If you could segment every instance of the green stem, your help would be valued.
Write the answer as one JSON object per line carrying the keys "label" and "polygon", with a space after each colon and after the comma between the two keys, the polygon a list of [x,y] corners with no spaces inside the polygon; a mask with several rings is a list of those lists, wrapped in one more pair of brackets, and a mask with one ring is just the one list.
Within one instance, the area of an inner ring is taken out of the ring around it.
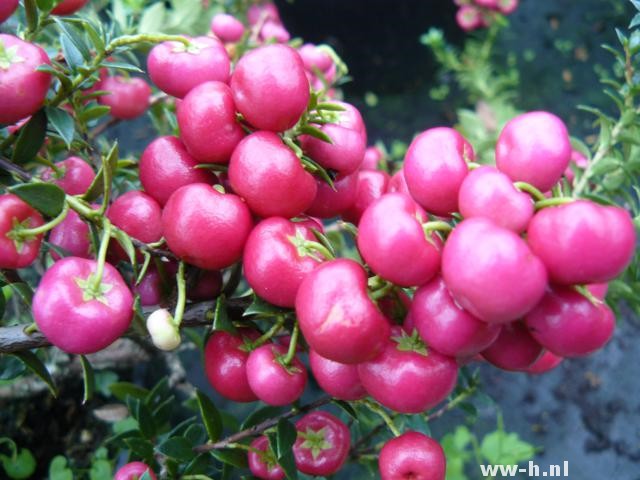
{"label": "green stem", "polygon": [[243,450],[249,452],[253,452],[259,454],[263,452],[259,450],[252,447],[251,446],[240,443],[229,443],[226,448]]}
{"label": "green stem", "polygon": [[528,193],[533,197],[535,201],[541,201],[546,200],[545,195],[538,189],[532,185],[526,182],[519,181],[514,183],[514,187],[521,191]]}
{"label": "green stem", "polygon": [[180,261],[179,264],[178,272],[176,276],[177,288],[177,301],[174,315],[173,322],[176,327],[179,327],[182,321],[186,303],[186,285],[184,271],[184,262]]}
{"label": "green stem", "polygon": [[375,290],[370,292],[369,294],[370,298],[374,300],[378,300],[385,297],[386,296],[393,290],[394,286],[394,284],[390,282],[387,282],[384,286]]}
{"label": "green stem", "polygon": [[24,330],[23,330],[25,334],[30,335],[35,332],[39,331],[37,324],[34,322],[24,328]]}
{"label": "green stem", "polygon": [[483,165],[476,162],[468,162],[467,164],[468,168],[470,171],[474,170],[483,166]]}
{"label": "green stem", "polygon": [[332,252],[326,247],[319,242],[311,241],[305,241],[302,245],[303,247],[321,254],[326,260],[330,260],[335,258]]}
{"label": "green stem", "polygon": [[299,332],[299,326],[297,322],[294,325],[289,345],[287,353],[283,360],[284,365],[290,365],[294,358],[296,351],[298,342]]}
{"label": "green stem", "polygon": [[401,435],[401,433],[395,425],[392,419],[382,407],[372,401],[366,399],[361,401],[363,405],[367,407],[370,411],[378,415],[385,423],[391,432],[397,437]]}
{"label": "green stem", "polygon": [[422,224],[425,236],[429,236],[430,233],[434,231],[439,231],[447,233],[453,230],[453,227],[449,223],[442,221],[430,221]]}
{"label": "green stem", "polygon": [[555,197],[535,202],[535,209],[538,210],[549,207],[557,206],[570,203],[576,200],[575,198],[569,197]]}
{"label": "green stem", "polygon": [[251,351],[259,347],[264,344],[277,334],[280,330],[284,324],[285,320],[283,316],[278,316],[276,323],[266,332],[253,342],[251,344]]}
{"label": "green stem", "polygon": [[93,277],[92,287],[94,291],[98,291],[102,280],[108,247],[111,235],[111,224],[108,219],[104,218],[103,223],[103,233],[98,254],[96,272]]}
{"label": "green stem", "polygon": [[47,232],[52,229],[56,226],[60,224],[66,217],[68,213],[69,209],[69,204],[65,202],[63,208],[63,209],[59,215],[50,221],[38,227],[20,230],[16,233],[20,237],[26,237],[39,235]]}
{"label": "green stem", "polygon": [[93,221],[100,215],[99,212],[94,210],[79,199],[73,196],[67,195],[66,198],[66,203],[75,211],[82,216],[92,221]]}

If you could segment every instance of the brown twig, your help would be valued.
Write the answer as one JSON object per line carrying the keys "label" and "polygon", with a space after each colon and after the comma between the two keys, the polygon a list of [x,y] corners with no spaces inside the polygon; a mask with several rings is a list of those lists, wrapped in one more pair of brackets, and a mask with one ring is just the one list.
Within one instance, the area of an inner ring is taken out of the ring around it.
{"label": "brown twig", "polygon": [[313,402],[298,408],[294,408],[280,415],[271,418],[251,427],[238,432],[214,443],[210,443],[196,446],[192,449],[198,453],[204,453],[213,450],[227,448],[232,444],[247,438],[263,433],[264,431],[277,425],[281,419],[288,419],[308,412],[316,409],[331,402],[332,397],[328,396],[324,396]]}

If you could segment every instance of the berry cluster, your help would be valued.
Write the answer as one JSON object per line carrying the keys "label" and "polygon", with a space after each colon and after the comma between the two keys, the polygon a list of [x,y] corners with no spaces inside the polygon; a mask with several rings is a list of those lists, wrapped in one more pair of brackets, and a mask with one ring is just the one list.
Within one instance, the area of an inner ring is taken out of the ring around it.
{"label": "berry cluster", "polygon": [[495,20],[496,15],[510,15],[518,8],[519,0],[454,0],[454,3],[459,7],[456,14],[456,21],[460,28],[466,31],[471,31],[489,27]]}

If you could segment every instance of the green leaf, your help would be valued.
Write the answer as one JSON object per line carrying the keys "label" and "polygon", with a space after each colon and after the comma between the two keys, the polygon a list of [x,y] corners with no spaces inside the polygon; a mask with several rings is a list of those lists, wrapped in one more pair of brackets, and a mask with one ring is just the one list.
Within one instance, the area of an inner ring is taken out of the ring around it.
{"label": "green leaf", "polygon": [[134,455],[147,461],[152,461],[154,457],[154,448],[153,444],[149,440],[135,437],[130,437],[123,440],[124,444],[129,448]]}
{"label": "green leaf", "polygon": [[214,313],[214,318],[212,328],[212,330],[217,331],[225,331],[230,333],[234,333],[237,331],[228,316],[226,305],[226,299],[224,294],[222,294],[217,297]]}
{"label": "green leaf", "polygon": [[56,185],[49,183],[34,183],[30,184],[22,184],[8,188],[10,192],[18,196],[27,203],[40,212],[49,217],[56,217],[62,210],[64,206],[66,196],[63,190]]}
{"label": "green leaf", "polygon": [[74,137],[75,129],[74,121],[70,114],[66,110],[59,108],[46,107],[45,109],[47,117],[51,125],[60,136],[65,143],[69,150]]}
{"label": "green leaf", "polygon": [[201,417],[206,429],[210,441],[214,442],[219,439],[222,432],[222,420],[217,409],[213,403],[204,393],[197,389],[196,392],[196,397]]}
{"label": "green leaf", "polygon": [[138,33],[157,33],[162,32],[167,12],[162,2],[159,2],[152,5],[143,12],[138,27]]}
{"label": "green leaf", "polygon": [[316,105],[315,109],[318,110],[332,111],[336,112],[345,111],[345,108],[339,104],[327,102],[321,102]]}
{"label": "green leaf", "polygon": [[103,158],[102,165],[98,171],[92,183],[83,196],[83,199],[90,202],[96,199],[106,192],[104,190],[105,184],[104,178],[105,174],[105,167],[108,171],[106,173],[108,179],[112,179],[117,168],[118,158],[118,144],[116,141],[105,158]]}
{"label": "green leaf", "polygon": [[244,311],[243,316],[248,316],[252,315],[264,317],[271,317],[283,314],[288,312],[287,310],[276,306],[269,303],[264,300],[256,295],[254,295],[254,299],[247,309]]}
{"label": "green leaf", "polygon": [[129,71],[134,72],[141,73],[145,72],[137,66],[130,63],[122,62],[105,61],[102,65],[105,67],[121,70]]}
{"label": "green leaf", "polygon": [[80,121],[84,122],[88,122],[102,117],[108,115],[110,111],[110,107],[94,103],[88,105],[78,116]]}
{"label": "green leaf", "polygon": [[55,5],[54,0],[36,0],[37,5],[40,10],[47,12],[51,10]]}
{"label": "green leaf", "polygon": [[215,458],[223,463],[239,468],[247,468],[248,465],[246,453],[240,450],[230,449],[217,449],[211,451],[211,455]]}
{"label": "green leaf", "polygon": [[122,230],[113,228],[113,232],[116,239],[127,255],[128,258],[131,265],[136,266],[137,264],[137,260],[135,248],[130,236]]}
{"label": "green leaf", "polygon": [[143,400],[145,399],[149,392],[147,389],[138,386],[132,383],[124,382],[117,382],[110,385],[109,389],[114,396],[121,401],[125,401],[127,397],[131,397]]}
{"label": "green leaf", "polygon": [[177,460],[181,462],[187,462],[192,460],[197,455],[193,452],[192,447],[186,439],[182,437],[171,437],[156,447],[156,451],[166,456]]}
{"label": "green leaf", "polygon": [[0,292],[0,319],[1,321],[3,316],[4,316],[6,304],[6,301],[4,293],[1,289]]}
{"label": "green leaf", "polygon": [[297,470],[295,465],[295,461],[292,448],[297,438],[297,431],[294,425],[289,421],[281,418],[278,422],[275,433],[269,433],[268,436],[270,445],[276,456],[278,463],[282,467],[285,474],[288,479],[297,479]]}
{"label": "green leaf", "polygon": [[12,355],[18,358],[36,375],[45,382],[53,396],[57,398],[57,390],[54,381],[43,362],[31,351],[26,350],[26,351],[12,353]]}
{"label": "green leaf", "polygon": [[441,444],[447,460],[446,480],[469,480],[465,473],[465,464],[472,459],[472,454],[467,450],[470,444],[473,436],[465,426],[458,426],[454,432],[446,434],[441,440]]}
{"label": "green leaf", "polygon": [[19,376],[24,373],[26,369],[24,365],[21,361],[16,358],[9,356],[0,356],[0,381],[7,380],[11,380]]}
{"label": "green leaf", "polygon": [[145,404],[139,399],[128,397],[127,402],[131,414],[138,423],[139,429],[143,436],[151,440],[156,434],[156,428],[155,421],[151,413]]}
{"label": "green leaf", "polygon": [[67,461],[65,457],[60,455],[56,455],[52,460],[49,466],[49,480],[73,480],[73,473],[67,466]]}
{"label": "green leaf", "polygon": [[94,459],[91,465],[91,468],[89,472],[89,480],[112,480],[113,474],[111,464],[108,460],[102,459]]}
{"label": "green leaf", "polygon": [[311,125],[304,125],[299,129],[302,134],[306,134],[316,138],[329,144],[333,144],[333,141],[330,136],[320,129]]}
{"label": "green leaf", "polygon": [[52,16],[53,19],[63,34],[63,38],[67,38],[77,50],[85,61],[89,61],[91,58],[90,50],[82,36],[71,22],[64,20],[57,16]]}
{"label": "green leaf", "polygon": [[259,424],[266,420],[281,414],[285,410],[281,407],[267,406],[268,407],[263,407],[256,410],[249,415],[240,426],[240,430],[243,430]]}
{"label": "green leaf", "polygon": [[44,143],[47,125],[47,117],[43,108],[31,116],[30,120],[21,128],[16,143],[12,158],[12,161],[17,164],[23,164],[32,160],[36,155]]}
{"label": "green leaf", "polygon": [[95,378],[94,371],[90,363],[84,355],[80,355],[80,358],[83,371],[83,377],[84,389],[83,404],[92,398],[93,394],[95,390]]}
{"label": "green leaf", "polygon": [[535,447],[520,439],[517,433],[507,433],[501,430],[497,430],[486,435],[481,442],[480,451],[482,455],[490,464],[516,464],[533,458],[536,452]]}
{"label": "green leaf", "polygon": [[36,468],[36,461],[31,451],[25,448],[20,449],[15,457],[9,457],[4,455],[0,455],[0,460],[5,471],[9,478],[17,480],[27,479],[32,476]]}
{"label": "green leaf", "polygon": [[358,419],[358,415],[355,409],[347,402],[342,400],[334,399],[331,401],[340,408],[347,414],[352,418],[357,421]]}
{"label": "green leaf", "polygon": [[24,0],[25,14],[29,31],[33,32],[37,31],[39,23],[39,18],[37,6],[35,0]]}
{"label": "green leaf", "polygon": [[73,43],[68,37],[61,33],[59,40],[67,65],[75,72],[78,68],[84,64],[83,56]]}

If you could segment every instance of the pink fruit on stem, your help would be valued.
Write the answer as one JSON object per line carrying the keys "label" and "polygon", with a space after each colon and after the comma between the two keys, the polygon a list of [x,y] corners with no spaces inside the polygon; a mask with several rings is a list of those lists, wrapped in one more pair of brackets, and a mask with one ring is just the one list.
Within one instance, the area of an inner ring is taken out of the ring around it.
{"label": "pink fruit on stem", "polygon": [[236,147],[231,157],[228,174],[234,192],[244,198],[251,210],[257,215],[263,217],[277,216],[291,218],[300,214],[310,207],[317,193],[317,185],[314,177],[304,169],[299,159],[291,149],[283,143],[282,139],[275,132],[259,131],[246,136]]}
{"label": "pink fruit on stem", "polygon": [[57,15],[70,15],[76,12],[85,6],[88,2],[88,0],[63,0],[54,7],[51,11],[52,14]]}
{"label": "pink fruit on stem", "polygon": [[374,399],[384,406],[400,413],[412,414],[421,413],[443,401],[451,392],[456,384],[458,369],[455,360],[426,347],[416,334],[408,335],[399,327],[394,327],[382,353],[372,360],[358,364],[358,371],[363,387]]}
{"label": "pink fruit on stem", "polygon": [[359,363],[373,358],[381,351],[389,334],[389,324],[369,297],[367,289],[367,276],[362,266],[350,259],[338,259],[326,262],[319,266],[302,281],[296,297],[296,310],[301,330],[309,346],[324,357],[337,362],[350,364]]}
{"label": "pink fruit on stem", "polygon": [[497,338],[501,329],[500,325],[491,324],[481,321],[460,307],[452,298],[443,279],[438,276],[428,283],[419,288],[414,295],[410,310],[414,325],[425,343],[442,354],[454,357],[472,357],[490,346]]}
{"label": "pink fruit on stem", "polygon": [[399,193],[390,193],[373,202],[367,209],[360,220],[357,241],[358,248],[363,258],[376,274],[398,285],[406,287],[421,285],[430,280],[440,268],[440,239],[432,232],[427,239],[422,224],[428,220],[426,213],[410,198]]}
{"label": "pink fruit on stem", "polygon": [[407,431],[400,436],[387,441],[380,452],[378,462],[381,480],[408,480],[412,479],[429,480],[444,480],[446,471],[446,458],[443,450],[439,443],[422,433],[414,431]]}
{"label": "pink fruit on stem", "polygon": [[36,70],[39,66],[51,64],[50,60],[45,51],[37,45],[22,40],[12,35],[0,33],[0,46],[4,52],[2,61],[0,61],[0,125],[6,125],[13,124],[33,114],[42,106],[47,94],[52,78],[51,74]]}
{"label": "pink fruit on stem", "polygon": [[270,20],[267,20],[263,25],[260,31],[260,39],[264,42],[268,42],[273,39],[275,42],[283,44],[289,41],[291,37],[289,33],[286,29],[282,23]]}
{"label": "pink fruit on stem", "polygon": [[407,184],[413,198],[428,212],[440,216],[446,216],[458,211],[458,193],[461,185],[468,172],[467,162],[474,161],[474,153],[470,144],[456,131],[450,128],[440,127],[427,130],[419,135],[412,141],[406,154],[403,168]]}
{"label": "pink fruit on stem", "polygon": [[385,171],[371,170],[360,170],[357,174],[356,198],[354,204],[349,208],[342,212],[343,219],[357,225],[364,211],[375,201],[386,193],[389,181],[389,176]]}
{"label": "pink fruit on stem", "polygon": [[150,266],[142,279],[137,285],[133,286],[133,293],[140,295],[140,302],[142,306],[151,306],[158,305],[162,300],[163,295],[162,280],[160,274],[156,268],[152,266]]}
{"label": "pink fruit on stem", "polygon": [[264,3],[257,3],[250,6],[247,12],[247,19],[250,25],[254,25],[261,21],[270,20],[280,22],[280,16],[277,8],[275,4],[268,2]]}
{"label": "pink fruit on stem", "polygon": [[497,6],[501,13],[508,15],[512,13],[517,9],[519,4],[519,0],[497,0]]}
{"label": "pink fruit on stem", "polygon": [[325,51],[312,44],[307,43],[301,46],[298,50],[306,69],[311,72],[315,72],[316,69],[322,72],[326,71],[332,66],[333,61],[330,55]]}
{"label": "pink fruit on stem", "polygon": [[149,106],[152,91],[148,84],[141,78],[129,78],[121,76],[111,76],[105,78],[99,82],[97,89],[110,92],[103,96],[99,97],[98,102],[103,105],[110,107],[110,114],[115,118],[125,120],[136,118],[144,114]]}
{"label": "pink fruit on stem", "polygon": [[562,285],[586,284],[610,281],[622,273],[633,257],[636,244],[636,233],[630,214],[623,208],[611,206],[603,206],[587,200],[578,200],[571,203],[543,209],[534,216],[529,224],[527,239],[533,253],[543,261],[548,271],[551,280]]}
{"label": "pink fruit on stem", "polygon": [[151,480],[158,480],[155,474],[148,465],[142,462],[131,462],[126,464],[119,469],[116,472],[113,480],[139,480],[146,472]]}
{"label": "pink fruit on stem", "polygon": [[[70,210],[64,220],[52,229],[49,235],[49,243],[54,246],[68,252],[71,256],[83,258],[91,258],[91,247],[89,227],[75,211]],[[61,257],[52,248],[51,255],[54,260],[59,260]]]}
{"label": "pink fruit on stem", "polygon": [[169,248],[186,262],[204,269],[217,270],[230,266],[241,258],[246,240],[253,226],[253,222],[249,209],[237,195],[221,193],[207,184],[196,183],[182,187],[172,194],[164,208],[162,215],[163,232]]}
{"label": "pink fruit on stem", "polygon": [[334,181],[334,189],[322,179],[316,179],[317,187],[317,193],[311,205],[306,212],[309,215],[321,218],[331,218],[339,215],[351,207],[355,203],[357,192],[357,176],[355,173],[350,175],[338,176]]}
{"label": "pink fruit on stem", "polygon": [[498,225],[518,233],[523,232],[527,227],[530,220],[534,213],[534,205],[530,195],[515,188],[511,180],[504,174],[491,166],[484,166],[471,171],[462,183],[459,193],[458,200],[460,212],[464,218],[479,217],[488,218]]}
{"label": "pink fruit on stem", "polygon": [[43,234],[32,237],[21,237],[16,234],[21,229],[36,228],[44,224],[43,216],[32,207],[14,194],[2,194],[0,198],[0,268],[13,269],[23,268],[32,264],[38,256],[42,242]]}
{"label": "pink fruit on stem", "polygon": [[253,440],[250,445],[251,449],[248,453],[248,462],[251,473],[256,477],[263,480],[281,480],[285,478],[285,474],[281,467],[278,465],[276,457],[270,447],[268,438],[263,435]]}
{"label": "pink fruit on stem", "polygon": [[311,349],[309,352],[309,362],[312,373],[321,388],[330,395],[341,400],[348,401],[358,400],[365,397],[367,393],[361,383],[358,373],[358,369],[356,365],[350,365],[338,363],[323,357]]}
{"label": "pink fruit on stem", "polygon": [[244,135],[244,131],[236,119],[236,108],[229,86],[220,82],[206,82],[195,87],[184,97],[177,110],[177,118],[180,131],[180,136],[190,154],[198,161],[204,163],[228,163],[233,151]]}
{"label": "pink fruit on stem", "polygon": [[380,162],[383,158],[383,154],[378,147],[374,146],[366,148],[364,156],[363,161],[360,168],[363,170],[377,170]]}
{"label": "pink fruit on stem", "polygon": [[56,164],[58,172],[54,172],[52,168],[47,168],[42,175],[42,179],[48,181],[52,181],[69,195],[77,195],[84,194],[95,178],[95,174],[91,166],[84,160],[78,157],[72,156]]}
{"label": "pink fruit on stem", "polygon": [[33,298],[33,315],[38,328],[51,343],[65,352],[79,354],[94,353],[107,347],[122,335],[130,325],[133,313],[133,295],[116,269],[108,263],[104,263],[104,269],[101,281],[97,284],[95,277],[98,265],[96,261],[74,257],[68,257],[60,260],[47,270],[42,278]]}
{"label": "pink fruit on stem", "polygon": [[326,124],[319,128],[332,140],[332,144],[309,135],[305,135],[300,138],[302,147],[306,154],[325,168],[336,171],[341,174],[346,175],[350,174],[358,170],[363,161],[366,147],[366,140],[360,131],[334,124]]}
{"label": "pink fruit on stem", "polygon": [[244,25],[235,17],[228,14],[221,13],[214,16],[211,23],[211,31],[222,41],[226,43],[234,43],[239,41],[242,37],[244,33]]}
{"label": "pink fruit on stem", "polygon": [[204,363],[205,371],[208,381],[219,394],[228,399],[238,402],[250,402],[259,399],[251,389],[247,377],[247,362],[249,355],[248,346],[260,336],[258,331],[247,328],[240,328],[236,334],[220,331],[214,332],[207,342],[204,352]]}
{"label": "pink fruit on stem", "polygon": [[346,424],[332,414],[322,411],[315,411],[305,415],[296,422],[297,438],[292,449],[297,469],[306,474],[317,476],[329,476],[335,474],[344,464],[349,454],[350,444],[350,431]]}
{"label": "pink fruit on stem", "polygon": [[554,369],[562,363],[563,359],[562,357],[556,355],[549,351],[545,351],[531,366],[527,367],[524,371],[530,374],[542,374],[550,371]]}
{"label": "pink fruit on stem", "polygon": [[214,38],[202,36],[189,39],[189,46],[177,41],[164,42],[153,47],[148,56],[147,63],[149,76],[155,85],[164,92],[175,97],[182,98],[191,90],[197,86],[208,81],[228,82],[230,73],[230,59],[222,43]]}
{"label": "pink fruit on stem", "polygon": [[458,10],[456,14],[456,21],[459,27],[466,31],[472,31],[482,27],[484,23],[483,20],[482,13],[477,7],[470,5],[462,5]]}
{"label": "pink fruit on stem", "polygon": [[181,140],[172,136],[163,136],[155,139],[147,146],[140,157],[139,168],[139,177],[145,192],[155,199],[162,206],[167,202],[172,193],[180,187],[194,183],[201,183],[212,184],[217,183],[216,176],[205,169],[195,168],[200,163],[189,154]]}
{"label": "pink fruit on stem", "polygon": [[309,87],[302,60],[296,51],[285,45],[267,45],[256,49],[244,55],[237,64],[230,83],[236,107],[248,123],[258,129],[280,132],[293,127],[305,110],[310,96]]}
{"label": "pink fruit on stem", "polygon": [[265,344],[252,351],[249,355],[246,366],[248,383],[251,389],[260,400],[270,405],[277,406],[287,405],[301,397],[307,382],[307,371],[298,358],[294,356],[290,365],[284,365],[283,360],[288,350],[281,345]]}
{"label": "pink fruit on stem", "polygon": [[504,326],[500,334],[494,343],[482,352],[482,357],[490,363],[499,368],[510,371],[520,371],[525,370],[533,364],[543,353],[543,347],[532,337],[524,323],[519,321]]}
{"label": "pink fruit on stem", "polygon": [[244,252],[243,263],[245,276],[248,283],[257,295],[271,303],[283,307],[294,308],[296,295],[303,279],[323,261],[324,257],[316,251],[304,246],[304,241],[317,241],[309,227],[278,217],[273,217],[264,220],[257,224],[248,237]]}
{"label": "pink fruit on stem", "polygon": [[508,122],[501,132],[496,145],[496,164],[498,169],[506,174],[514,181],[521,181],[529,183],[543,192],[550,190],[559,180],[569,164],[572,149],[566,126],[560,118],[548,112],[540,111],[534,111],[519,115]]}
{"label": "pink fruit on stem", "polygon": [[543,262],[531,252],[526,242],[512,231],[498,226],[489,220],[478,217],[465,220],[456,226],[446,241],[442,256],[442,275],[453,297],[461,307],[480,319],[490,323],[506,323],[520,318],[535,307],[544,294],[547,283],[547,273]]}
{"label": "pink fruit on stem", "polygon": [[498,7],[498,0],[472,0],[474,1],[472,2],[481,7],[491,9],[497,9]]}
{"label": "pink fruit on stem", "polygon": [[613,313],[607,305],[603,303],[596,304],[583,295],[571,288],[557,287],[547,293],[540,303],[525,317],[526,323],[532,336],[544,347],[558,356],[569,358],[589,355],[603,347],[612,337],[615,327],[615,318]]}

